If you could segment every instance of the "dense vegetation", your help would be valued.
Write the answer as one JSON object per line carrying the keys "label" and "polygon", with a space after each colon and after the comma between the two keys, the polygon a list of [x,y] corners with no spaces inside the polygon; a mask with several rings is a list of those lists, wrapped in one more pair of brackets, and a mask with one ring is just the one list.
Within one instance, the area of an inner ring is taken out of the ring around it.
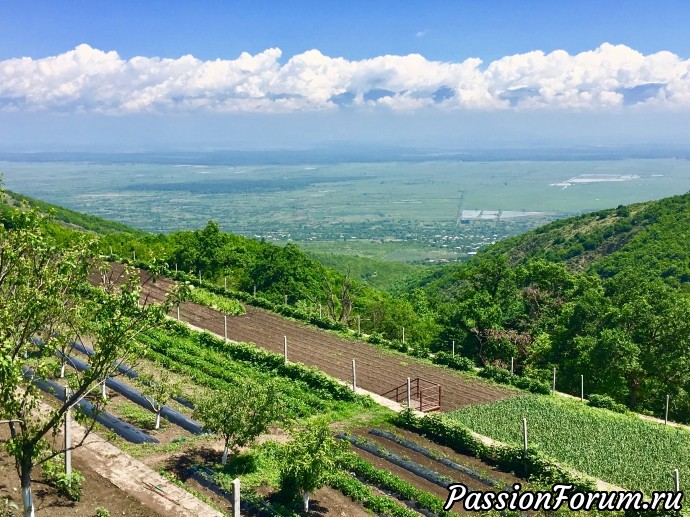
{"label": "dense vegetation", "polygon": [[516,372],[550,382],[552,368],[557,368],[557,388],[579,395],[582,374],[586,394],[607,395],[635,410],[663,415],[667,394],[671,398],[670,414],[673,419],[690,421],[690,376],[684,366],[690,361],[690,251],[685,238],[690,234],[690,194],[663,200],[604,211],[553,223],[528,234],[501,242],[481,253],[466,265],[448,268],[423,282],[425,291],[434,301],[432,308],[438,315],[442,327],[440,343],[455,339],[463,354],[487,364],[510,365],[511,357],[515,358]]}

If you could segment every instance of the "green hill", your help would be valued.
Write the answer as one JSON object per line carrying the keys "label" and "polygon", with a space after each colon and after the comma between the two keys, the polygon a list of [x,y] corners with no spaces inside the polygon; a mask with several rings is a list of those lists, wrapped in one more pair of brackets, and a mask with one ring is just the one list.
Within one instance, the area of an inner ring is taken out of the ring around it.
{"label": "green hill", "polygon": [[558,370],[557,383],[559,388],[579,395],[581,379],[584,375],[585,394],[605,394],[637,410],[663,414],[667,394],[671,399],[671,413],[676,419],[690,420],[690,325],[690,193],[653,202],[623,206],[553,223],[489,247],[465,264],[450,266],[427,277],[420,284],[434,304],[441,330],[440,342],[455,340],[463,354],[487,364],[509,365],[513,359],[517,373],[540,378],[548,383],[553,367]]}

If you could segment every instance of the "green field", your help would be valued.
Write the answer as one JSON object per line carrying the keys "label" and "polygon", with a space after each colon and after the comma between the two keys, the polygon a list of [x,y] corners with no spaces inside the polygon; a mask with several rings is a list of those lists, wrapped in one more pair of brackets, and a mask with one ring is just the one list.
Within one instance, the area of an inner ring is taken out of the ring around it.
{"label": "green field", "polygon": [[462,409],[452,413],[452,417],[479,433],[500,441],[518,445],[522,444],[522,417],[527,417],[529,446],[537,448],[556,460],[589,475],[628,489],[639,489],[648,494],[654,490],[673,490],[673,468],[679,468],[681,483],[690,478],[690,432],[645,421],[637,417],[624,415],[585,406],[580,401],[546,396],[530,395]]}

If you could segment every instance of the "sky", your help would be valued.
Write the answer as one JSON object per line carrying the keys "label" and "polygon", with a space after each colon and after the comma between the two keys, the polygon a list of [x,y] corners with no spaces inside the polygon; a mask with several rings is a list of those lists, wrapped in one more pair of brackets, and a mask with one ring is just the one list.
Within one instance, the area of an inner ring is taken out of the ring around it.
{"label": "sky", "polygon": [[690,40],[687,36],[690,1],[617,2],[516,0],[398,1],[159,1],[20,1],[6,0],[0,3],[0,150],[115,150],[304,147],[342,142],[437,147],[663,144],[690,145]]}

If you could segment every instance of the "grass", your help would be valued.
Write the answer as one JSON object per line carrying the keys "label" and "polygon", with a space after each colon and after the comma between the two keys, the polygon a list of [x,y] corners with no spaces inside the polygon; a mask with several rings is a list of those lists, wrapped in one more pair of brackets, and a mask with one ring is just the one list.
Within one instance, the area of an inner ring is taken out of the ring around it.
{"label": "grass", "polygon": [[[105,408],[110,411],[114,410],[118,417],[141,429],[151,431],[155,429],[156,414],[138,405],[128,401],[122,401],[115,408],[115,405],[109,405]],[[171,424],[161,417],[160,431],[166,428]]]}
{"label": "grass", "polygon": [[673,490],[673,468],[679,468],[681,480],[690,478],[690,432],[642,420],[636,417],[588,407],[577,401],[546,396],[529,395],[522,397],[515,397],[488,404],[472,406],[451,413],[450,417],[459,421],[479,433],[500,441],[516,445],[522,445],[522,418],[527,417],[529,446],[540,450],[557,461],[589,475],[628,489],[639,489],[648,494],[653,490]]}

